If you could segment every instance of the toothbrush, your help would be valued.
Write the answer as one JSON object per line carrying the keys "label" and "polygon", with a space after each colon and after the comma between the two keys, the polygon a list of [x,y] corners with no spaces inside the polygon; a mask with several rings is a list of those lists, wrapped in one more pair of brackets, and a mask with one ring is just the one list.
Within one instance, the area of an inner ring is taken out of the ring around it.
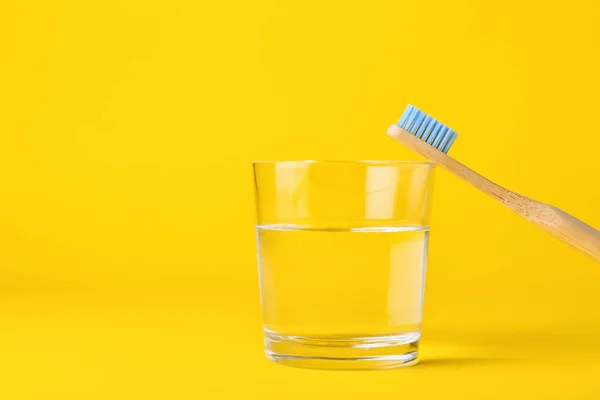
{"label": "toothbrush", "polygon": [[409,148],[436,163],[444,169],[454,174],[511,209],[523,217],[557,238],[586,254],[596,261],[600,263],[600,232],[569,214],[553,206],[539,202],[506,189],[487,179],[446,154],[457,137],[457,133],[445,125],[424,113],[412,105],[408,105],[398,123],[390,126],[387,135]]}

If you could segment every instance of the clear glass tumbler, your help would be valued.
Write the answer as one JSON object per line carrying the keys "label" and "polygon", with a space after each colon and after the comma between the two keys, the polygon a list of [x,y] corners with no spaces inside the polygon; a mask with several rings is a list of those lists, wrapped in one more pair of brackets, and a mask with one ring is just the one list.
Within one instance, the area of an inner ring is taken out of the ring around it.
{"label": "clear glass tumbler", "polygon": [[268,161],[254,163],[257,206],[257,228],[258,258],[266,353],[268,358],[286,365],[311,368],[338,369],[382,369],[414,364],[417,360],[426,267],[434,164],[426,162],[378,161]]}

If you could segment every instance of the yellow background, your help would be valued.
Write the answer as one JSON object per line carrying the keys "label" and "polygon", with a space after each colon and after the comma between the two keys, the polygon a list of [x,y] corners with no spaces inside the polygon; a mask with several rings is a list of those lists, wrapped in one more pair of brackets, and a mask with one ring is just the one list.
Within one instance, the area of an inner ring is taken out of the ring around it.
{"label": "yellow background", "polygon": [[284,368],[269,362],[263,356],[254,242],[254,204],[251,161],[258,159],[416,159],[414,155],[384,136],[388,125],[397,121],[408,102],[452,126],[461,135],[449,153],[483,174],[519,192],[561,207],[595,226],[600,226],[598,96],[600,92],[599,7],[595,1],[369,1],[263,0],[230,2],[146,0],[61,1],[3,0],[0,11],[0,399],[35,399],[368,398],[596,398],[600,397],[600,265],[565,246],[444,171],[437,173],[422,345],[423,362],[414,368],[380,372],[329,372]]}

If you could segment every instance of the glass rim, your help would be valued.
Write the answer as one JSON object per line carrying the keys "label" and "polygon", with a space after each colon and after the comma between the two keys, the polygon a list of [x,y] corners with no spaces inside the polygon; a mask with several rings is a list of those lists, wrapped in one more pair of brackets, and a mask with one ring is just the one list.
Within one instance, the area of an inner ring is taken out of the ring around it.
{"label": "glass rim", "polygon": [[422,161],[400,160],[260,160],[252,162],[252,166],[271,164],[286,164],[297,165],[320,164],[341,164],[364,165],[386,165],[391,166],[398,165],[396,166],[405,165],[420,165],[435,166],[436,163],[431,161]]}

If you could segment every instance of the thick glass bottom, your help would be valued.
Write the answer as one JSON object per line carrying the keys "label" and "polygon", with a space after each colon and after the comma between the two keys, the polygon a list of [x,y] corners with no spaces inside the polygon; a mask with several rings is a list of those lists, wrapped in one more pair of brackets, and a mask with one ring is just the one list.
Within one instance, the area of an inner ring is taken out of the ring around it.
{"label": "thick glass bottom", "polygon": [[352,337],[333,336],[329,337],[317,337],[282,335],[269,331],[265,331],[265,350],[268,358],[283,365],[305,368],[322,369],[362,370],[375,369],[388,369],[417,364],[418,348],[420,336],[420,331],[408,332],[396,335]]}

